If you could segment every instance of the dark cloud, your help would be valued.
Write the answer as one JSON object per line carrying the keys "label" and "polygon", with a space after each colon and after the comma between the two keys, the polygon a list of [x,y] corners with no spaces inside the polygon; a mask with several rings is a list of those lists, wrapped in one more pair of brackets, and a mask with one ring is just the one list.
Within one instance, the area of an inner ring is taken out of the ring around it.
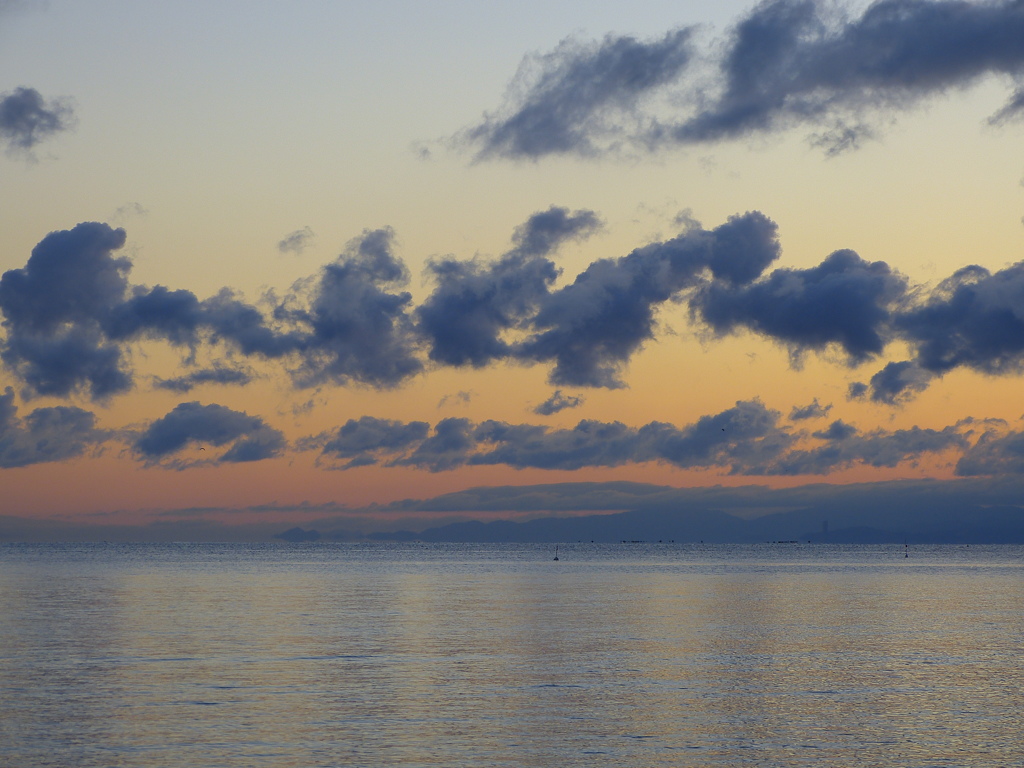
{"label": "dark cloud", "polygon": [[481,424],[474,434],[476,444],[483,450],[469,457],[468,463],[476,465],[504,465],[519,469],[536,468],[555,470],[573,470],[585,467],[604,466],[610,467],[655,459],[648,452],[636,429],[617,422],[608,423],[585,419],[571,429],[550,430],[544,427],[529,425],[512,425],[492,421]]}
{"label": "dark cloud", "polygon": [[796,450],[790,452],[767,470],[764,474],[801,475],[819,475],[858,464],[876,467],[894,467],[906,462],[914,462],[923,455],[939,453],[951,449],[967,449],[967,439],[953,426],[940,430],[914,428],[889,432],[879,430],[862,434],[854,427],[837,419],[827,430],[814,433],[814,437],[825,443],[811,450]]}
{"label": "dark cloud", "polygon": [[534,409],[534,413],[541,415],[552,415],[563,410],[575,408],[581,406],[584,401],[582,397],[578,396],[566,396],[562,394],[561,390],[556,390],[550,397]]}
{"label": "dark cloud", "polygon": [[1024,261],[994,273],[978,266],[965,267],[940,284],[924,303],[900,315],[897,323],[903,337],[915,347],[917,365],[932,374],[941,374],[958,367],[967,367],[989,374],[1018,373],[1024,365]]}
{"label": "dark cloud", "polygon": [[156,388],[169,390],[178,393],[186,393],[198,386],[208,384],[245,385],[252,381],[253,375],[251,371],[217,366],[211,368],[195,370],[186,375],[167,379],[157,378],[153,384]]}
{"label": "dark cloud", "polygon": [[423,440],[406,456],[396,458],[389,463],[395,466],[412,466],[436,472],[452,469],[465,464],[475,446],[474,425],[466,418],[447,418],[438,422],[430,436]]}
{"label": "dark cloud", "polygon": [[871,400],[892,405],[909,399],[926,389],[936,375],[923,369],[914,362],[905,361],[903,362],[890,362],[881,370],[870,379]]}
{"label": "dark cloud", "polygon": [[430,261],[427,268],[437,286],[416,312],[419,331],[430,343],[429,358],[435,362],[453,366],[469,365],[480,367],[512,354],[512,346],[501,337],[507,332],[526,328],[558,275],[558,270],[547,257],[566,241],[587,236],[599,228],[601,222],[592,211],[575,211],[552,206],[548,211],[536,213],[515,231],[513,238],[514,248],[497,261],[487,264],[448,258]]}
{"label": "dark cloud", "polygon": [[52,100],[48,102],[34,88],[18,87],[13,92],[0,94],[0,140],[5,142],[9,151],[29,152],[38,144],[56,134],[71,128],[74,123],[73,109],[66,100]]}
{"label": "dark cloud", "polygon": [[129,389],[132,382],[130,373],[124,369],[120,347],[108,342],[102,328],[125,298],[131,265],[128,259],[115,257],[112,253],[125,245],[125,232],[100,223],[82,223],[70,230],[50,233],[35,247],[25,267],[5,272],[0,279],[0,309],[3,313],[6,338],[0,350],[0,359],[26,382],[28,394],[65,396],[80,389],[87,389],[94,398],[101,399]]}
{"label": "dark cloud", "polygon": [[688,427],[678,429],[670,425],[655,422],[644,427],[640,431],[653,445],[653,451],[658,458],[683,468],[728,467],[733,474],[760,473],[795,443],[795,436],[779,424],[780,414],[776,411],[766,408],[760,401],[738,401],[735,407],[714,415],[704,416]]}
{"label": "dark cloud", "polygon": [[367,231],[330,265],[267,311],[246,302],[228,287],[204,301],[188,290],[129,285],[130,260],[113,255],[125,242],[125,231],[94,222],[48,235],[37,245],[24,268],[7,271],[0,279],[0,304],[6,336],[0,347],[0,359],[26,383],[26,394],[66,396],[84,390],[96,400],[129,390],[134,385],[124,345],[139,340],[162,340],[187,349],[190,362],[201,344],[222,344],[244,355],[290,361],[294,380],[300,386],[314,386],[324,382],[365,384],[377,387],[392,387],[422,369],[414,328],[407,311],[411,296],[389,290],[408,281],[407,269],[391,250],[393,236],[390,230]]}
{"label": "dark cloud", "polygon": [[691,311],[719,334],[733,333],[739,328],[749,329],[787,345],[796,356],[809,349],[821,351],[834,344],[842,348],[854,365],[881,353],[886,345],[893,309],[907,294],[907,280],[883,262],[866,262],[851,250],[841,250],[832,254],[819,265],[808,269],[777,269],[766,279],[746,286],[731,286],[716,282],[704,285],[691,302]]}
{"label": "dark cloud", "polygon": [[819,418],[824,418],[832,408],[831,404],[822,406],[815,397],[812,402],[805,406],[794,406],[788,416],[791,421],[798,421]]}
{"label": "dark cloud", "polygon": [[[814,0],[769,0],[756,6],[722,39],[714,41],[700,58],[714,61],[710,80],[705,80],[703,66],[687,66],[692,56],[687,30],[671,33],[659,42],[644,44],[625,38],[607,38],[603,44],[564,44],[548,55],[527,58],[502,108],[460,138],[477,149],[477,157],[537,158],[550,154],[592,155],[621,149],[645,150],[734,139],[802,126],[813,127],[811,141],[831,155],[854,148],[877,133],[878,118],[904,111],[942,94],[970,87],[989,75],[1019,81],[1024,71],[1024,10],[1019,1],[969,2],[962,0],[882,0],[867,7],[858,17],[831,3]],[[644,52],[651,78],[611,78],[601,53],[618,45]],[[1000,123],[1019,116],[1024,108],[1024,89],[1018,88],[991,122]],[[657,98],[658,110],[647,106]]]}
{"label": "dark cloud", "polygon": [[583,239],[592,235],[602,227],[601,221],[595,212],[588,210],[571,211],[565,207],[551,206],[548,210],[534,213],[526,222],[515,229],[512,239],[514,246],[513,253],[528,257],[548,256],[554,253],[566,242]]}
{"label": "dark cloud", "polygon": [[91,446],[108,438],[109,434],[96,428],[94,414],[78,408],[63,406],[35,409],[23,420],[18,418],[12,389],[8,386],[0,397],[0,468],[21,467],[40,463],[60,461],[80,456]]}
{"label": "dark cloud", "polygon": [[775,223],[757,211],[732,218],[712,231],[692,227],[674,239],[642,247],[619,259],[604,259],[593,263],[571,284],[545,297],[533,322],[536,333],[519,346],[515,355],[523,360],[554,361],[551,383],[570,386],[623,387],[619,372],[641,345],[654,337],[656,307],[699,283],[706,269],[730,287],[753,279],[780,254]]}
{"label": "dark cloud", "polygon": [[994,430],[986,430],[979,438],[976,443],[967,450],[956,464],[955,473],[959,476],[985,476],[1018,475],[1024,474],[1024,433],[1013,431],[1007,433]]}
{"label": "dark cloud", "polygon": [[191,445],[204,444],[219,447],[230,444],[229,449],[219,457],[218,461],[235,462],[253,461],[278,456],[285,446],[283,435],[259,418],[216,404],[202,405],[198,402],[186,402],[178,405],[166,415],[151,423],[134,443],[136,452],[149,463],[158,463]]}
{"label": "dark cloud", "polygon": [[151,338],[163,338],[177,345],[195,346],[199,340],[197,334],[203,322],[203,312],[199,299],[189,290],[171,290],[163,286],[157,286],[151,289],[135,288],[131,297],[111,309],[104,318],[103,327],[108,337],[115,341],[122,341],[143,336]]}
{"label": "dark cloud", "polygon": [[637,428],[619,422],[581,421],[573,428],[553,429],[542,425],[514,424],[490,420],[476,424],[465,418],[441,420],[432,431],[424,422],[405,423],[367,418],[350,421],[335,437],[307,442],[307,447],[319,447],[326,457],[348,460],[343,469],[372,464],[413,467],[438,473],[464,466],[499,465],[519,469],[575,470],[588,467],[613,467],[657,461],[686,469],[723,469],[734,475],[824,475],[854,466],[894,467],[948,451],[972,452],[970,424],[958,424],[941,430],[914,428],[904,430],[863,432],[839,419],[826,428],[809,434],[785,427],[780,414],[756,400],[737,402],[735,406],[682,427],[656,421]]}
{"label": "dark cloud", "polygon": [[523,63],[501,109],[467,132],[462,139],[477,146],[479,158],[495,156],[535,159],[550,154],[591,155],[629,134],[643,129],[634,116],[644,96],[675,80],[690,61],[689,41],[691,30],[672,31],[659,40],[643,42],[630,37],[609,36],[599,43],[586,44],[571,40],[563,41],[553,52],[527,58]]}
{"label": "dark cloud", "polygon": [[352,382],[379,387],[391,387],[420,372],[424,366],[418,357],[414,329],[408,311],[412,296],[407,292],[392,292],[408,283],[408,272],[404,264],[393,252],[394,232],[389,228],[363,232],[334,262],[324,267],[305,298],[304,306],[298,302],[278,310],[278,316],[299,326],[305,334],[300,367],[295,371],[295,381],[301,386],[314,386],[324,383],[344,384]]}
{"label": "dark cloud", "polygon": [[557,276],[557,268],[546,258],[529,258],[514,253],[490,264],[445,259],[432,261],[427,267],[437,287],[416,311],[419,332],[428,340],[430,360],[444,365],[481,367],[511,354],[511,346],[502,337],[505,332],[526,325]]}
{"label": "dark cloud", "polygon": [[293,231],[278,242],[277,247],[280,253],[288,253],[301,254],[311,243],[315,236],[315,234],[309,225],[299,230]]}
{"label": "dark cloud", "polygon": [[[780,423],[782,415],[757,401],[738,401],[733,408],[701,418],[684,428],[654,421],[637,429],[619,422],[581,421],[573,428],[553,429],[542,425],[512,424],[492,420],[476,423],[464,418],[444,419],[432,430],[423,422],[406,423],[368,418],[349,421],[336,435],[321,441],[306,441],[307,447],[319,446],[326,457],[349,460],[342,469],[379,463],[388,466],[406,466],[438,472],[465,466],[500,465],[520,469],[574,470],[589,467],[615,467],[633,463],[660,462],[683,468],[720,468],[735,474],[771,475],[822,474],[857,464],[888,468],[919,459],[924,454],[969,447],[958,426],[939,431],[916,429],[860,434],[856,428],[837,420],[824,430],[808,435],[791,431]],[[797,447],[808,437],[818,444],[810,448]]]}
{"label": "dark cloud", "polygon": [[227,287],[204,301],[189,290],[129,285],[130,260],[113,255],[125,243],[125,231],[97,223],[81,224],[69,231],[51,233],[35,248],[26,266],[0,277],[0,304],[7,333],[0,354],[8,367],[26,383],[26,394],[67,395],[84,390],[98,400],[129,389],[133,383],[126,345],[143,340],[162,340],[185,350],[190,365],[202,345],[224,345],[227,353],[283,360],[298,387],[357,384],[381,388],[396,386],[423,370],[423,346],[436,364],[483,366],[499,360],[553,364],[552,383],[579,386],[621,387],[620,371],[643,343],[655,337],[657,307],[705,280],[735,289],[756,278],[779,253],[775,224],[757,211],[734,217],[711,231],[692,223],[675,239],[642,247],[621,258],[595,262],[566,287],[552,291],[559,270],[547,256],[564,243],[594,233],[601,225],[595,213],[553,207],[535,214],[514,231],[512,250],[490,264],[446,258],[429,264],[437,287],[420,307],[412,312],[410,293],[399,290],[408,280],[407,268],[394,253],[391,229],[367,231],[314,277],[300,283],[282,299],[267,295],[262,307],[248,303]]}
{"label": "dark cloud", "polygon": [[[1024,364],[1024,261],[993,273],[979,266],[965,267],[933,288],[914,285],[883,261],[869,262],[850,250],[836,251],[814,267],[767,269],[780,253],[776,224],[758,211],[737,215],[711,230],[689,220],[679,236],[640,247],[622,257],[596,260],[563,287],[554,287],[560,272],[548,255],[563,243],[593,233],[600,224],[594,213],[554,207],[536,214],[514,232],[512,249],[493,262],[440,259],[428,264],[436,287],[417,309],[405,290],[409,271],[394,252],[394,234],[388,229],[363,232],[337,259],[280,298],[270,292],[253,305],[228,288],[202,300],[189,290],[130,285],[130,260],[115,254],[125,243],[125,232],[100,223],[82,223],[70,230],[50,233],[34,249],[25,266],[0,275],[0,310],[6,335],[0,342],[0,359],[23,384],[24,397],[88,395],[99,401],[132,388],[131,343],[162,340],[180,349],[186,367],[194,367],[199,350],[212,348],[210,370],[168,379],[162,386],[183,391],[200,382],[245,383],[237,357],[279,360],[298,388],[330,384],[394,388],[424,370],[426,358],[438,365],[483,367],[500,361],[550,365],[549,382],[558,387],[623,387],[627,363],[658,331],[658,312],[666,302],[687,304],[692,322],[716,335],[751,332],[786,346],[796,364],[807,353],[841,349],[852,367],[883,355],[891,342],[903,343],[910,351],[909,360],[888,362],[865,383],[852,384],[849,395],[895,406],[919,394],[946,372],[963,367],[993,375],[1021,373]],[[570,399],[552,399],[536,412],[547,415],[575,403]],[[794,409],[793,421],[817,414]]]}
{"label": "dark cloud", "polygon": [[341,468],[347,468],[376,464],[380,457],[401,452],[410,446],[425,441],[429,432],[429,424],[417,421],[407,423],[364,416],[357,420],[351,419],[323,444],[322,453],[331,457],[350,460]]}

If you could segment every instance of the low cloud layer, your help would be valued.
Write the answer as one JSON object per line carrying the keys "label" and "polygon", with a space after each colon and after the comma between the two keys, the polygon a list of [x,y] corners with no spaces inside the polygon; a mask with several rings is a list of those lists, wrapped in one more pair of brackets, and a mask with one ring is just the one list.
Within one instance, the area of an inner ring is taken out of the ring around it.
{"label": "low cloud layer", "polygon": [[474,151],[477,158],[538,159],[548,155],[567,154],[588,157],[612,152],[649,152],[671,147],[738,139],[801,127],[811,130],[810,140],[830,155],[853,149],[877,133],[888,118],[952,91],[970,88],[986,78],[1000,78],[1015,86],[1004,107],[988,119],[995,124],[1018,118],[1024,109],[1024,93],[1019,84],[1024,73],[1024,9],[1018,1],[968,2],[961,0],[880,0],[858,14],[820,0],[766,0],[742,17],[726,34],[698,50],[693,41],[694,28],[679,29],[649,42],[610,35],[598,44],[566,40],[554,52],[526,57],[501,106],[454,140]]}
{"label": "low cloud layer", "polygon": [[318,447],[323,459],[342,469],[373,465],[415,468],[438,472],[465,466],[500,465],[518,469],[576,470],[587,467],[611,467],[655,461],[681,468],[717,469],[744,475],[822,475],[852,466],[893,467],[950,450],[966,451],[972,446],[959,427],[863,432],[837,419],[825,429],[808,433],[785,425],[780,414],[755,401],[739,401],[733,408],[701,418],[683,428],[655,421],[637,428],[620,423],[583,420],[571,429],[492,421],[475,422],[464,418],[445,418],[431,428],[426,422],[400,422],[366,417],[348,422],[334,434],[306,444],[307,448]]}
{"label": "low cloud layer", "polygon": [[76,407],[60,406],[34,409],[23,419],[18,417],[12,389],[8,386],[0,397],[0,468],[22,467],[34,464],[66,460],[83,455],[88,449],[101,443],[109,438],[110,434],[97,428],[94,414]]}

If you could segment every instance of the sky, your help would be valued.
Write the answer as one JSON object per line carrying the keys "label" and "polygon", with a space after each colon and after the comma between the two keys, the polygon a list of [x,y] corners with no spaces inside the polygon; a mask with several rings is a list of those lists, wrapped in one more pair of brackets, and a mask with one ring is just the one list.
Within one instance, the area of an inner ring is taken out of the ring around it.
{"label": "sky", "polygon": [[[47,536],[62,527],[133,526],[157,538],[316,524],[361,533],[451,522],[631,509],[647,490],[741,489],[745,499],[808,488],[969,491],[981,503],[1015,503],[1024,491],[1024,2],[889,1],[876,3],[746,2],[438,2],[152,3],[7,0],[0,13],[0,537]],[[614,483],[575,495],[567,483]]]}

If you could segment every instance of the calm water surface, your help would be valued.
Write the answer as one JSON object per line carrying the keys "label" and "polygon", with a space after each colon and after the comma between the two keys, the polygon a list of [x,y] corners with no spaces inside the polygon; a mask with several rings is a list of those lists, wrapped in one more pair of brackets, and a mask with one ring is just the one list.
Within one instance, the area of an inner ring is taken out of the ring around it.
{"label": "calm water surface", "polygon": [[562,545],[557,563],[550,547],[528,545],[123,545],[0,546],[0,766],[166,767],[481,766],[1024,766],[1024,549],[1017,547],[912,547],[906,559],[902,547],[618,545]]}

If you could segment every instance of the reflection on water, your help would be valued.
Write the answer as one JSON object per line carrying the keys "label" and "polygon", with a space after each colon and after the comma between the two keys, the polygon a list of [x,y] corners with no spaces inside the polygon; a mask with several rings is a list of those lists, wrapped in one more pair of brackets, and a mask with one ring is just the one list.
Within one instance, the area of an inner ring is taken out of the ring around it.
{"label": "reflection on water", "polygon": [[484,766],[619,765],[624,766],[1019,765],[1024,713],[1024,550],[1015,547],[921,548],[905,559],[901,548],[823,547],[569,546],[555,563],[547,547],[510,546],[6,546],[0,546],[0,764],[15,766]]}

